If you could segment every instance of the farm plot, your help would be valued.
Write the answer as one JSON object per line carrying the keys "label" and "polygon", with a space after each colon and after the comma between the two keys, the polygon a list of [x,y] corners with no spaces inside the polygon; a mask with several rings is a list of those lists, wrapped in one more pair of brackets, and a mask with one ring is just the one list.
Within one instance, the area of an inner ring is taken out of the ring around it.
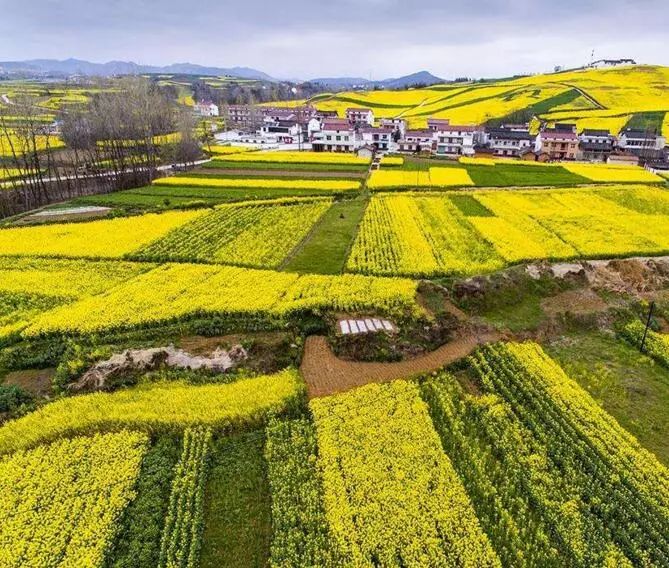
{"label": "farm plot", "polygon": [[295,403],[296,399],[303,394],[303,382],[296,371],[288,369],[279,373],[240,380],[229,384],[214,383],[194,385],[179,381],[163,381],[110,393],[98,393],[60,399],[16,420],[5,423],[0,429],[0,455],[26,449],[50,441],[84,432],[96,432],[129,428],[151,432],[171,432],[180,431],[192,426],[207,426],[217,430],[223,430],[259,424],[266,414],[279,414]]}
{"label": "farm plot", "polygon": [[444,454],[425,405],[416,386],[410,383],[398,381],[387,385],[369,385],[345,394],[312,400],[310,404],[316,426],[319,451],[319,466],[322,471],[325,515],[331,528],[334,545],[342,557],[341,565],[346,565],[463,566],[500,566],[499,561],[479,523],[465,490],[448,457]]}
{"label": "farm plot", "polygon": [[373,190],[400,188],[432,188],[462,186],[472,186],[474,183],[465,168],[447,168],[431,167],[428,171],[382,170],[375,170],[371,175],[368,182],[368,187]]}
{"label": "farm plot", "polygon": [[347,265],[348,269],[374,274],[409,274],[417,276],[442,272],[465,274],[495,270],[503,265],[503,261],[491,246],[480,238],[465,216],[446,196],[409,194],[405,195],[376,195],[370,203],[353,246]]}
{"label": "farm plot", "polygon": [[108,291],[44,313],[35,318],[23,333],[26,338],[57,333],[84,334],[141,328],[178,321],[183,321],[205,315],[219,317],[223,323],[241,325],[252,330],[278,326],[289,314],[302,310],[380,311],[389,315],[419,312],[416,302],[416,283],[410,280],[396,278],[384,279],[354,275],[329,276],[321,275],[302,275],[223,266],[184,264],[165,264]]}
{"label": "farm plot", "polygon": [[469,275],[498,269],[508,264],[538,259],[602,258],[640,254],[664,255],[669,249],[669,196],[663,189],[644,186],[620,186],[601,189],[572,189],[537,191],[476,191],[469,193],[418,194],[376,194],[367,209],[347,263],[347,270],[372,274],[424,276],[442,274]]}
{"label": "farm plot", "polygon": [[273,152],[235,153],[231,154],[217,155],[216,159],[220,161],[233,162],[250,162],[273,163],[282,163],[286,165],[286,169],[290,169],[290,164],[327,164],[366,165],[370,163],[371,159],[356,156],[351,154],[339,153],[317,152],[284,152],[278,151]]}
{"label": "farm plot", "polygon": [[668,471],[572,380],[535,343],[495,345],[483,348],[469,359],[482,393],[471,394],[461,387],[455,378],[445,373],[427,380],[421,387],[443,444],[470,495],[478,516],[505,566],[588,566],[601,565],[630,566],[643,564],[662,565],[666,562],[668,546],[666,527],[669,517]]}
{"label": "farm plot", "polygon": [[0,501],[0,564],[4,567],[42,568],[46,566],[102,566],[107,548],[113,539],[117,529],[117,519],[130,500],[134,497],[133,488],[148,441],[145,434],[122,432],[86,438],[65,439],[27,452],[19,452],[0,461],[0,493],[4,497]]}
{"label": "farm plot", "polygon": [[331,205],[331,199],[318,201],[276,202],[259,205],[247,204],[221,206],[217,210],[171,232],[163,238],[148,245],[137,253],[140,258],[160,260],[205,261],[246,266],[272,268],[278,267]]}
{"label": "farm plot", "polygon": [[192,187],[233,188],[245,189],[249,188],[260,189],[320,190],[328,190],[333,192],[342,191],[354,191],[360,189],[360,182],[334,179],[330,180],[302,179],[250,178],[227,178],[210,176],[198,177],[184,177],[173,177],[161,178],[155,181],[153,185],[161,187],[168,186]]}
{"label": "farm plot", "polygon": [[0,255],[25,256],[53,256],[107,258],[121,257],[163,236],[171,230],[192,220],[205,212],[201,211],[190,211],[169,212],[161,214],[151,214],[135,217],[108,219],[82,223],[56,224],[34,227],[25,227],[0,229]]}

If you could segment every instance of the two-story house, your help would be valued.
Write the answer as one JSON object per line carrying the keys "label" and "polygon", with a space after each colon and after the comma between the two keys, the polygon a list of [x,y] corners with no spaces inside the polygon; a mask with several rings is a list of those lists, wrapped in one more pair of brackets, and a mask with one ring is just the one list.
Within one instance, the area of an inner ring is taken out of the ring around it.
{"label": "two-story house", "polygon": [[486,141],[491,150],[493,155],[500,156],[519,157],[525,149],[534,147],[536,137],[529,133],[529,130],[515,129],[504,127],[502,128],[487,128],[485,132]]}
{"label": "two-story house", "polygon": [[363,127],[358,130],[358,140],[364,145],[370,145],[379,150],[388,150],[393,140],[392,136],[395,131],[393,127]]}
{"label": "two-story house", "polygon": [[646,130],[632,129],[625,129],[619,134],[618,145],[620,149],[633,154],[645,160],[653,160],[662,159],[667,139],[659,134],[650,132]]}
{"label": "two-story house", "polygon": [[436,155],[463,156],[473,156],[475,153],[475,146],[481,142],[482,136],[482,131],[479,127],[464,125],[440,125],[435,132],[437,138],[436,145]]}
{"label": "two-story house", "polygon": [[609,130],[599,129],[584,129],[579,136],[579,145],[582,159],[593,161],[606,161],[615,148],[616,142],[616,137],[611,134]]}
{"label": "two-story house", "polygon": [[346,111],[346,118],[350,124],[355,125],[362,125],[366,124],[373,127],[374,121],[374,114],[372,110],[367,108],[347,108]]}
{"label": "two-story house", "polygon": [[543,130],[537,135],[535,143],[535,151],[548,154],[551,160],[574,160],[578,157],[579,149],[579,140],[577,135],[572,129],[567,129],[561,130],[553,128]]}
{"label": "two-story house", "polygon": [[423,129],[419,130],[407,130],[402,138],[398,142],[400,152],[408,152],[412,153],[425,152],[431,152],[434,140],[436,139],[436,135],[434,131],[427,129]]}
{"label": "two-story house", "polygon": [[345,119],[328,119],[323,121],[320,131],[313,133],[312,140],[312,150],[317,151],[346,152],[352,152],[356,146],[356,133],[354,127]]}

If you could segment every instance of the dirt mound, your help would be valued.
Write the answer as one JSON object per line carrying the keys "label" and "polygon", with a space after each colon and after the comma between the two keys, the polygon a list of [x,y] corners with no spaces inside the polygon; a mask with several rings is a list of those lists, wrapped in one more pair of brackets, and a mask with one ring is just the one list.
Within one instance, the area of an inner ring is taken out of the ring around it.
{"label": "dirt mound", "polygon": [[129,349],[114,355],[107,360],[99,362],[83,375],[80,380],[68,387],[73,391],[92,390],[102,390],[106,388],[109,380],[120,375],[130,372],[155,370],[163,366],[182,369],[205,370],[222,373],[234,367],[238,362],[247,359],[247,353],[240,344],[227,351],[218,348],[208,357],[198,355],[194,356],[183,350],[171,346],[143,349]]}

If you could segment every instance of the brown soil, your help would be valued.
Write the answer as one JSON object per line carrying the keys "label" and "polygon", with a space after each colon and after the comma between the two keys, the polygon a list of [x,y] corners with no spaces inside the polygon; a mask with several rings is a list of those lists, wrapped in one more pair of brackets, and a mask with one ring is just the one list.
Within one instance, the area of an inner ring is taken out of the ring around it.
{"label": "brown soil", "polygon": [[608,307],[602,298],[590,289],[576,289],[563,292],[555,296],[544,299],[541,303],[542,310],[548,315],[554,315],[562,313],[583,314],[595,313],[605,311]]}
{"label": "brown soil", "polygon": [[319,336],[307,337],[301,369],[306,382],[309,398],[315,398],[349,390],[373,382],[385,382],[418,374],[433,371],[464,357],[471,353],[476,347],[484,343],[499,340],[500,336],[493,332],[479,335],[471,335],[458,339],[443,346],[432,352],[410,360],[392,363],[354,362],[341,360],[332,353],[325,337]]}
{"label": "brown soil", "polygon": [[55,372],[55,368],[46,368],[48,369],[14,371],[7,374],[3,380],[3,384],[10,385],[17,385],[25,390],[38,396],[46,396],[50,394],[51,390],[51,382]]}
{"label": "brown soil", "polygon": [[194,173],[216,176],[226,175],[237,176],[277,177],[314,178],[358,178],[362,179],[366,177],[367,173],[366,171],[361,172],[357,171],[353,172],[343,171],[317,171],[287,170],[259,170],[237,169],[223,169],[203,168],[198,170]]}
{"label": "brown soil", "polygon": [[277,344],[284,340],[287,335],[283,332],[261,332],[257,333],[235,334],[209,337],[195,335],[181,337],[177,342],[179,347],[188,352],[194,355],[207,355],[213,352],[216,348],[220,347],[225,348],[233,345],[240,344],[250,339],[267,344]]}

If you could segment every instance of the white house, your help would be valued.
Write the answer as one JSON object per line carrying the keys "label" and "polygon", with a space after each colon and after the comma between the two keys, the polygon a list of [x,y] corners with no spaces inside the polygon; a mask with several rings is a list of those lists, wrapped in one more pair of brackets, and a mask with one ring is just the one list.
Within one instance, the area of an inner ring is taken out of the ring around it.
{"label": "white house", "polygon": [[356,133],[353,126],[346,119],[328,119],[323,121],[320,131],[313,133],[312,142],[312,150],[317,151],[346,152],[352,152],[356,147]]}
{"label": "white house", "polygon": [[440,125],[436,131],[437,141],[436,154],[440,155],[461,156],[473,156],[475,153],[475,146],[481,142],[482,136],[482,130],[476,126],[454,125]]}
{"label": "white house", "polygon": [[661,157],[666,143],[666,138],[658,134],[651,133],[644,130],[630,129],[625,129],[620,134],[618,140],[618,147],[623,150],[644,158],[651,159],[657,159]]}
{"label": "white house", "polygon": [[372,110],[367,108],[347,108],[346,111],[346,119],[352,124],[367,124],[371,126],[374,124],[374,114]]}
{"label": "white house", "polygon": [[391,127],[365,127],[358,130],[358,141],[361,141],[363,145],[370,145],[379,150],[388,150],[393,140],[393,133],[396,131]]}
{"label": "white house", "polygon": [[407,125],[405,120],[400,118],[381,118],[379,122],[380,126],[385,127],[390,127],[395,131],[399,131],[401,137],[405,135]]}
{"label": "white house", "polygon": [[535,136],[531,135],[528,130],[518,130],[507,128],[490,128],[486,130],[485,135],[488,146],[492,149],[494,155],[499,156],[504,156],[519,157],[524,149],[533,148],[535,141]]}
{"label": "white house", "polygon": [[407,130],[398,143],[400,152],[407,152],[411,153],[424,152],[431,152],[433,148],[433,143],[436,142],[437,137],[434,131],[427,129],[420,130]]}
{"label": "white house", "polygon": [[211,101],[200,101],[194,105],[195,112],[202,116],[210,117],[219,116],[219,107]]}

